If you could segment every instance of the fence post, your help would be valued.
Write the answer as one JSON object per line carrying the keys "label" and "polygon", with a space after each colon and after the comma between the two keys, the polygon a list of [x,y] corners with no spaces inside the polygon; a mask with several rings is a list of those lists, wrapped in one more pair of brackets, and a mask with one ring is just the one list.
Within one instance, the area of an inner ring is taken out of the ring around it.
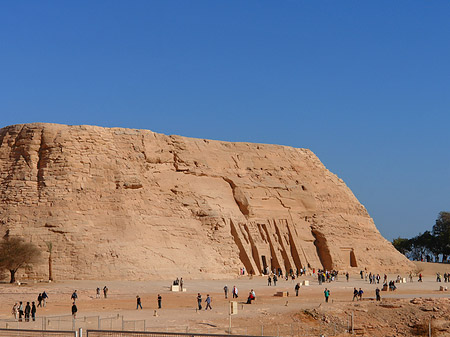
{"label": "fence post", "polygon": [[261,326],[261,336],[264,336],[264,327],[262,323]]}
{"label": "fence post", "polygon": [[352,310],[351,321],[351,326],[352,334],[354,334],[354,313]]}

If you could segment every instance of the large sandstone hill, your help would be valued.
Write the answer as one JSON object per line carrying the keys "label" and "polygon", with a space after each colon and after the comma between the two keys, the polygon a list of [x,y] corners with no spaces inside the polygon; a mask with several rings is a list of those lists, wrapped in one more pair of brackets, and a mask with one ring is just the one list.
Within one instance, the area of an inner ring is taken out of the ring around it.
{"label": "large sandstone hill", "polygon": [[0,235],[19,236],[38,245],[43,253],[41,262],[25,270],[26,276],[43,279],[48,277],[47,242],[53,242],[53,274],[56,279],[135,279],[176,277],[207,278],[236,276],[240,267],[259,275],[266,268],[288,270],[303,267],[358,271],[365,268],[377,272],[408,270],[414,267],[381,236],[367,212],[343,181],[329,171],[310,150],[283,146],[227,142],[162,135],[150,131],[89,126],[70,126],[38,123],[11,126],[0,129]]}

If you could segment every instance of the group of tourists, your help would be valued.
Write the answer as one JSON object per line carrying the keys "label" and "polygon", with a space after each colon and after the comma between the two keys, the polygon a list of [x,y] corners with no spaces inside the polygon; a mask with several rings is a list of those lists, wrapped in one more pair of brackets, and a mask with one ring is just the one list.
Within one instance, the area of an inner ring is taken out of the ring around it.
{"label": "group of tourists", "polygon": [[[443,274],[444,282],[450,282],[450,273],[445,273]],[[437,272],[436,277],[436,282],[442,282],[442,277],[440,272]]]}
{"label": "group of tourists", "polygon": [[[143,309],[142,305],[142,301],[140,296],[138,294],[136,297],[136,310],[141,309]],[[159,293],[157,296],[157,303],[158,309],[161,309],[162,307],[162,297]]]}
{"label": "group of tourists", "polygon": [[100,298],[101,296],[101,292],[103,291],[104,298],[105,298],[106,300],[107,296],[109,290],[107,286],[106,285],[102,288],[104,289],[102,291],[99,286],[98,288],[97,286],[96,291],[96,298]]}
{"label": "group of tourists", "polygon": [[[205,301],[206,305],[205,311],[206,310],[208,310],[208,307],[211,311],[212,309],[211,304],[212,300],[209,294],[207,294],[207,297]],[[202,297],[200,293],[198,293],[197,298],[197,302],[198,310],[202,310]]]}
{"label": "group of tourists", "polygon": [[327,271],[329,270],[323,270],[319,269],[317,272],[317,278],[320,286],[323,283],[327,282],[331,282],[337,280],[339,272],[335,270]]}
{"label": "group of tourists", "polygon": [[183,290],[184,283],[183,278],[177,278],[177,279],[173,281],[173,285],[175,286],[179,286],[180,287],[180,291],[184,291]]}
{"label": "group of tourists", "polygon": [[13,305],[12,312],[14,319],[20,322],[24,321],[29,323],[30,319],[35,322],[36,317],[37,307],[45,307],[48,295],[45,290],[43,293],[39,293],[37,300],[38,303],[37,306],[33,300],[30,305],[30,302],[26,302],[25,307],[21,300],[18,304],[17,302]]}
{"label": "group of tourists", "polygon": [[30,316],[32,321],[35,321],[37,308],[34,301],[30,303],[31,302],[27,302],[25,307],[24,308],[23,303],[21,300],[19,303],[15,303],[12,309],[12,313],[15,319],[22,323],[23,319],[26,323],[30,321]]}

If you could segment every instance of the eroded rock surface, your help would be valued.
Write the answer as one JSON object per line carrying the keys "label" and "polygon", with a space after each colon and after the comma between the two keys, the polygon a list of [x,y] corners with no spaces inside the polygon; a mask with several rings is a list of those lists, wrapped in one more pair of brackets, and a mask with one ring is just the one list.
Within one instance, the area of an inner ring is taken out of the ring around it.
{"label": "eroded rock surface", "polygon": [[0,130],[0,229],[2,234],[19,235],[39,245],[44,253],[42,263],[25,272],[31,277],[47,278],[46,241],[53,242],[53,274],[56,279],[96,279],[103,277],[118,279],[166,278],[181,275],[194,278],[212,278],[236,275],[240,267],[258,274],[265,268],[295,269],[302,267],[347,270],[354,268],[381,272],[413,269],[412,265],[380,235],[369,215],[342,180],[327,170],[310,150],[283,146],[227,142],[162,135],[150,131],[89,126],[70,126],[38,123],[5,127]]}

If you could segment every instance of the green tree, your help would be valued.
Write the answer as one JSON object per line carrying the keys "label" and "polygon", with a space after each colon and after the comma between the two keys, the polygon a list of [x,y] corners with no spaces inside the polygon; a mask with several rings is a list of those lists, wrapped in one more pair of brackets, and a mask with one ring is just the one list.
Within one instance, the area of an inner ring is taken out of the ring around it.
{"label": "green tree", "polygon": [[395,239],[392,242],[393,245],[398,251],[406,256],[411,252],[412,247],[412,243],[410,239],[408,239],[399,237]]}
{"label": "green tree", "polygon": [[430,231],[425,231],[424,233],[417,236],[411,239],[410,238],[411,244],[411,250],[410,257],[416,260],[420,260],[424,255],[431,254],[435,255],[433,249],[435,249],[434,244],[434,238]]}
{"label": "green tree", "polygon": [[40,256],[40,252],[36,246],[31,243],[24,242],[22,238],[8,236],[0,242],[0,268],[9,270],[11,278],[10,279],[10,283],[15,283],[15,275],[18,269],[32,263],[36,262]]}
{"label": "green tree", "polygon": [[435,238],[435,246],[438,247],[438,254],[443,254],[443,261],[445,261],[450,253],[450,212],[440,212],[438,217],[432,230],[433,234]]}

